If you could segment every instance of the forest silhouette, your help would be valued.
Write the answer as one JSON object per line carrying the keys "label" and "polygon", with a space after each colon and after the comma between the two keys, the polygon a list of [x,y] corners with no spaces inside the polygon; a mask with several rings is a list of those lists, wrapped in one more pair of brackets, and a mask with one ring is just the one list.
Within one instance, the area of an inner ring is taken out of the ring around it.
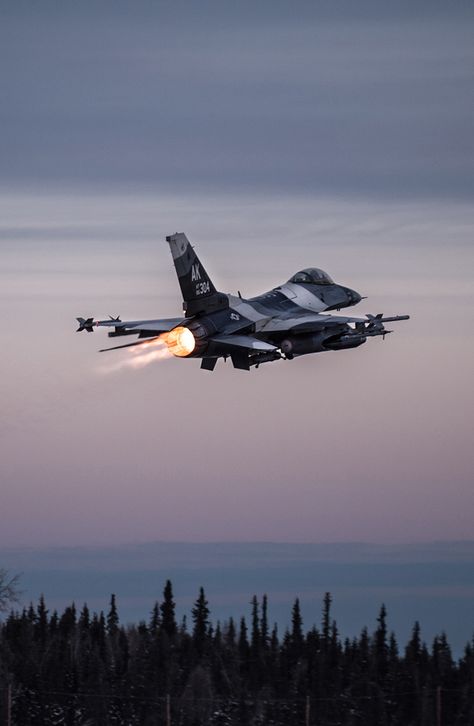
{"label": "forest silhouette", "polygon": [[61,613],[49,612],[42,596],[37,605],[10,613],[0,627],[0,684],[2,695],[2,723],[11,726],[151,726],[176,724],[182,726],[292,726],[297,724],[316,726],[426,726],[433,724],[450,726],[474,724],[474,639],[466,645],[463,656],[455,662],[445,633],[435,637],[429,648],[422,640],[419,622],[414,624],[408,643],[402,648],[388,628],[386,608],[381,605],[374,632],[364,628],[358,637],[342,639],[331,613],[331,595],[327,592],[323,600],[320,626],[304,631],[298,598],[293,603],[290,627],[282,634],[268,622],[268,597],[252,598],[249,620],[214,622],[202,587],[191,611],[191,623],[176,620],[172,583],[166,581],[161,602],[155,602],[148,622],[122,626],[114,594],[107,612],[91,613],[85,604],[79,612],[73,603]]}

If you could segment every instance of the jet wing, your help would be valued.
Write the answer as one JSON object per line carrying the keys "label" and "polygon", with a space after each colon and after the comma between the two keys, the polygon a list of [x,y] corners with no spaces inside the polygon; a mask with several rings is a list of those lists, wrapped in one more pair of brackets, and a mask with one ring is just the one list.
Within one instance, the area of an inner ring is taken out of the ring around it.
{"label": "jet wing", "polygon": [[214,344],[231,352],[232,349],[238,350],[259,351],[263,351],[265,352],[277,350],[276,346],[270,344],[250,336],[240,335],[221,335],[210,338],[209,342]]}
{"label": "jet wing", "polygon": [[259,329],[259,333],[268,334],[287,332],[293,334],[316,333],[334,327],[340,327],[352,323],[356,324],[356,327],[363,323],[365,331],[372,330],[379,330],[384,322],[391,322],[409,319],[409,315],[400,315],[385,317],[381,313],[375,316],[367,314],[365,318],[359,318],[346,316],[328,315],[313,313],[315,314],[304,315],[293,317],[277,317],[273,318],[266,323]]}
{"label": "jet wing", "polygon": [[289,317],[274,317],[260,327],[259,332],[265,334],[286,332],[295,334],[317,332],[332,326],[338,326],[353,322],[367,322],[367,319],[342,316],[334,316],[315,313],[313,314],[306,314]]}
{"label": "jet wing", "polygon": [[382,313],[375,316],[367,314],[365,318],[360,318],[345,316],[317,314],[302,315],[295,317],[276,317],[267,322],[259,329],[259,333],[270,336],[275,333],[285,333],[296,334],[314,333],[334,328],[340,328],[351,323],[355,324],[356,329],[362,329],[365,334],[376,335],[389,332],[384,330],[383,323],[410,319],[408,315],[400,315],[384,317]]}
{"label": "jet wing", "polygon": [[159,333],[168,332],[177,326],[183,323],[183,317],[180,318],[149,320],[128,321],[114,320],[112,319],[94,322],[93,325],[100,327],[115,327],[119,331],[132,331],[138,334],[142,332],[151,333]]}
{"label": "jet wing", "polygon": [[344,316],[328,315],[314,315],[312,320],[302,320],[291,326],[289,332],[296,334],[318,332],[333,327],[338,327],[352,323],[367,323],[367,319]]}

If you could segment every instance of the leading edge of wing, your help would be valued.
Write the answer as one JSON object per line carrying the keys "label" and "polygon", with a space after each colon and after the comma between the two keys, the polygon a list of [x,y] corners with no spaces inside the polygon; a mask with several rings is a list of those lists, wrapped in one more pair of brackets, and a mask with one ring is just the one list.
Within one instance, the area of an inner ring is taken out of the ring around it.
{"label": "leading edge of wing", "polygon": [[106,320],[94,322],[94,325],[100,327],[113,327],[125,330],[132,330],[138,333],[142,332],[159,333],[168,332],[179,325],[183,324],[183,317],[180,318],[132,321],[122,321]]}

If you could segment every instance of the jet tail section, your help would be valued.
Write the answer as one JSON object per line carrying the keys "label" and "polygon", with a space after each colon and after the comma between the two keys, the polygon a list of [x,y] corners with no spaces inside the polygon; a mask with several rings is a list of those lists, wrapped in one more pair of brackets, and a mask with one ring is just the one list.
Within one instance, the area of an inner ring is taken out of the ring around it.
{"label": "jet tail section", "polygon": [[166,237],[166,241],[169,243],[183,298],[183,307],[185,315],[189,317],[196,315],[226,308],[229,306],[228,296],[217,291],[210,278],[184,233],[177,233]]}

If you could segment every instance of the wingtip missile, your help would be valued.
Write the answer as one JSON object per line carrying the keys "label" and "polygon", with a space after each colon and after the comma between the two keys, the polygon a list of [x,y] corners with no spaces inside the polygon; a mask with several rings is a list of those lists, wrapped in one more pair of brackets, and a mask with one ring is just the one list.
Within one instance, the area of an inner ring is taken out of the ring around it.
{"label": "wingtip missile", "polygon": [[84,330],[88,332],[93,332],[93,326],[95,325],[94,320],[92,317],[86,319],[82,317],[77,317],[76,319],[79,324],[79,326],[76,331],[76,332],[80,332]]}
{"label": "wingtip missile", "polygon": [[368,326],[378,326],[386,322],[393,322],[411,319],[409,315],[384,316],[382,313],[375,315],[365,314],[369,321]]}

